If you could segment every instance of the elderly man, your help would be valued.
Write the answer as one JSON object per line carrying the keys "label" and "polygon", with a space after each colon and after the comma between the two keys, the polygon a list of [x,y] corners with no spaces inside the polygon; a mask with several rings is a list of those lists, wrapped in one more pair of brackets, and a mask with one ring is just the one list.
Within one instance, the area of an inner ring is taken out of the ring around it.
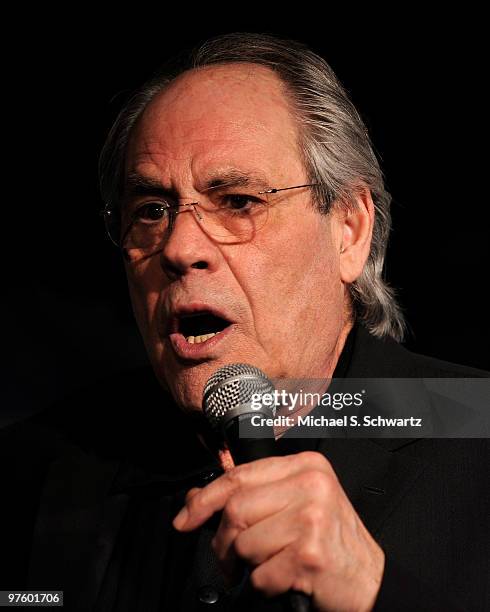
{"label": "elderly man", "polygon": [[476,610],[485,608],[485,479],[480,468],[487,448],[483,441],[431,440],[299,439],[286,435],[277,439],[277,455],[234,467],[225,447],[215,447],[202,420],[202,396],[205,383],[219,367],[232,363],[251,363],[273,378],[404,377],[476,377],[482,373],[410,354],[400,346],[404,323],[392,293],[381,277],[390,221],[389,198],[363,122],[325,61],[299,44],[260,35],[235,34],[208,42],[182,68],[162,73],[141,88],[122,111],[110,133],[101,157],[101,182],[108,233],[123,253],[134,310],[159,386],[146,371],[107,384],[76,401],[82,413],[66,405],[9,432],[9,439],[26,446],[34,441],[40,461],[34,479],[40,505],[30,515],[34,536],[18,563],[30,588],[63,588],[71,608],[83,610],[259,610],[282,610],[288,605],[288,590],[307,594],[311,610]]}

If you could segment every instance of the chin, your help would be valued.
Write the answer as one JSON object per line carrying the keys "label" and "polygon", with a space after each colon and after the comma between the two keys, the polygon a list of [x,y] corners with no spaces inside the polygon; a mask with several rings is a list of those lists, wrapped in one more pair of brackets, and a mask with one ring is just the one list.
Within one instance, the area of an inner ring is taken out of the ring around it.
{"label": "chin", "polygon": [[248,348],[241,350],[233,350],[225,351],[218,357],[203,361],[199,363],[184,363],[177,360],[173,354],[166,351],[154,351],[151,359],[153,367],[162,387],[169,391],[176,402],[184,412],[194,412],[202,410],[202,396],[204,388],[210,377],[221,367],[235,363],[245,363],[253,365],[263,371],[268,377],[277,378],[285,374],[285,369],[278,363],[269,359],[264,359],[265,355],[260,358],[260,352],[256,347]]}
{"label": "chin", "polygon": [[194,412],[202,410],[202,396],[204,388],[208,380],[216,370],[220,366],[213,363],[205,363],[203,364],[184,366],[178,371],[166,371],[163,375],[164,383],[165,387],[169,390],[175,401],[181,408],[184,412]]}

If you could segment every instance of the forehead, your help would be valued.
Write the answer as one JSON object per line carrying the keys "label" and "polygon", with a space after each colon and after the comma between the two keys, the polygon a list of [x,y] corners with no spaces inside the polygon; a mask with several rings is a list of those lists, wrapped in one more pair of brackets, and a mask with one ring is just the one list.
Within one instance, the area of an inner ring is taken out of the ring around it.
{"label": "forehead", "polygon": [[214,66],[187,72],[181,75],[151,101],[133,129],[128,150],[128,170],[153,174],[158,166],[159,174],[186,166],[193,170],[207,170],[209,165],[230,166],[260,163],[264,172],[276,167],[280,164],[299,165],[299,157],[296,152],[297,146],[297,128],[283,84],[274,72],[266,67],[244,63]]}

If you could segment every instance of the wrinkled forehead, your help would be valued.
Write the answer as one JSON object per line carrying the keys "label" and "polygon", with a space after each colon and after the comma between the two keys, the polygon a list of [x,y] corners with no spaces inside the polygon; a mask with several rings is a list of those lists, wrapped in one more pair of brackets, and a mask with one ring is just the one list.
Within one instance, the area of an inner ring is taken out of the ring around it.
{"label": "wrinkled forehead", "polygon": [[244,63],[213,66],[186,72],[179,76],[163,91],[156,95],[147,107],[133,129],[128,150],[126,171],[135,171],[137,166],[152,164],[159,165],[181,161],[206,165],[218,161],[222,164],[225,158],[231,162],[244,157],[263,163],[269,161],[275,168],[279,162],[290,163],[290,158],[297,158],[297,126],[284,85],[279,78],[271,69],[253,64]]}
{"label": "wrinkled forehead", "polygon": [[291,129],[293,122],[290,105],[283,83],[271,69],[254,64],[244,63],[213,66],[185,72],[170,83],[164,91],[155,96],[143,113],[140,123],[142,129],[149,126],[154,127],[162,123],[170,127],[174,125],[193,128],[197,125],[209,124],[212,120],[242,126],[246,123],[267,125],[271,128],[280,126],[285,130]]}

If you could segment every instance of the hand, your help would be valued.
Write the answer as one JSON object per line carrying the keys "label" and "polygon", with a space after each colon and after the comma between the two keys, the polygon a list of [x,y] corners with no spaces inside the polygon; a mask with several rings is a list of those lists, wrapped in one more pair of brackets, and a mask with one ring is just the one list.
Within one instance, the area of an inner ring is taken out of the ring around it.
{"label": "hand", "polygon": [[244,559],[253,569],[250,576],[253,587],[269,596],[275,596],[292,589],[302,591],[312,597],[313,606],[320,611],[352,611],[371,610],[374,605],[381,582],[384,568],[384,553],[366,529],[348,499],[327,459],[317,452],[305,452],[283,457],[273,457],[255,461],[235,467],[205,487],[191,489],[187,495],[185,505],[174,520],[174,527],[181,531],[190,531],[202,525],[216,512],[223,511],[220,525],[213,541],[213,547],[228,578],[234,574],[238,559]]}

